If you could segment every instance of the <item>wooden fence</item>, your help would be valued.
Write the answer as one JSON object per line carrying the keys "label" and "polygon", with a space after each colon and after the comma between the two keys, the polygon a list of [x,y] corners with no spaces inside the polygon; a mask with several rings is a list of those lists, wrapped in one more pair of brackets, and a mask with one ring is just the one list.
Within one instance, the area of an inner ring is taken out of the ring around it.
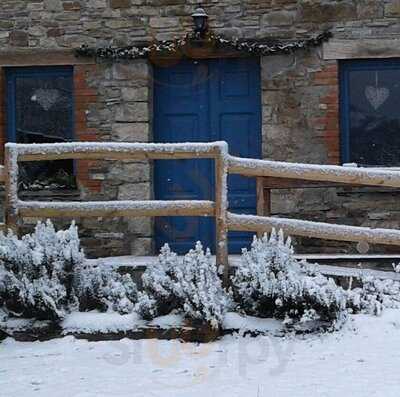
{"label": "wooden fence", "polygon": [[[227,184],[227,174],[237,174],[252,177],[271,177],[372,186],[382,186],[400,188],[400,171],[395,171],[344,167],[338,166],[312,165],[240,158],[229,155],[227,142],[214,142],[212,143],[159,144],[151,143],[70,143],[48,144],[18,144],[8,143],[5,147],[5,166],[0,168],[0,181],[5,182],[5,223],[3,227],[17,230],[23,217],[47,218],[58,217],[119,217],[154,216],[210,216],[216,218],[216,259],[218,264],[224,266],[224,281],[228,280],[229,267],[228,258],[228,231],[246,231],[259,233],[281,228],[286,234],[333,240],[354,242],[363,241],[370,243],[394,245],[400,246],[400,230],[367,228],[264,216],[235,214],[228,211]],[[196,159],[198,158],[213,159],[215,164],[215,201],[198,200],[156,201],[63,202],[41,201],[21,201],[18,196],[18,162],[69,159],[101,159],[105,160],[160,159]]]}

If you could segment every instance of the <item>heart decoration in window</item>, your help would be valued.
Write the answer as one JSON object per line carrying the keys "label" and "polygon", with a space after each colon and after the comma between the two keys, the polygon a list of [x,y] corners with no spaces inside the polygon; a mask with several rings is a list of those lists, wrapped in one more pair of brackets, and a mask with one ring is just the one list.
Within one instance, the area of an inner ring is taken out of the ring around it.
{"label": "heart decoration in window", "polygon": [[390,92],[388,88],[386,87],[371,86],[367,86],[365,89],[365,95],[367,99],[375,111],[385,103],[389,96]]}
{"label": "heart decoration in window", "polygon": [[38,102],[41,107],[46,111],[50,110],[59,100],[61,97],[59,90],[55,89],[43,89],[41,88],[36,90],[31,98],[32,102]]}

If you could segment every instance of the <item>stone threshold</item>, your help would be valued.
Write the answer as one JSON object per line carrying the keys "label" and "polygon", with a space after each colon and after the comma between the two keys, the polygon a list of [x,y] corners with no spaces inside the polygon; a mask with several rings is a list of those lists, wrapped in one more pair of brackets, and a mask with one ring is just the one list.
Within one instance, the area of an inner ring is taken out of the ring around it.
{"label": "stone threshold", "polygon": [[[349,277],[372,276],[379,279],[392,279],[400,282],[400,273],[395,273],[392,267],[392,263],[400,263],[400,254],[377,254],[365,255],[343,254],[300,254],[295,255],[296,259],[308,261],[310,264],[315,265],[317,270],[328,276]],[[110,257],[94,259],[87,259],[88,263],[103,266],[109,266],[121,269],[141,272],[145,271],[147,267],[155,265],[158,260],[157,256],[123,256],[119,257]],[[233,269],[240,266],[241,255],[232,255],[228,257],[230,265]],[[215,262],[215,256],[213,258]]]}

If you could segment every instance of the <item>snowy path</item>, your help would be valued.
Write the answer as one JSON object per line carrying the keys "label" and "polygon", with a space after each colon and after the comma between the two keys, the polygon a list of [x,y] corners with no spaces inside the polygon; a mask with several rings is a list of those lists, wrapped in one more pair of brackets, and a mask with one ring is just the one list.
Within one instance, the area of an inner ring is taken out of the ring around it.
{"label": "snowy path", "polygon": [[250,338],[226,337],[220,341],[206,345],[183,344],[176,341],[155,341],[87,342],[69,337],[48,342],[18,343],[8,339],[0,344],[0,397],[11,397],[146,397],[156,396],[169,397],[214,396],[223,397],[246,396],[311,397],[316,396],[367,397],[371,396],[398,397],[400,392],[400,379],[398,372],[400,365],[400,311],[387,310],[383,317],[377,318],[362,315],[354,316],[345,329],[337,333],[319,337],[289,338],[266,337]]}

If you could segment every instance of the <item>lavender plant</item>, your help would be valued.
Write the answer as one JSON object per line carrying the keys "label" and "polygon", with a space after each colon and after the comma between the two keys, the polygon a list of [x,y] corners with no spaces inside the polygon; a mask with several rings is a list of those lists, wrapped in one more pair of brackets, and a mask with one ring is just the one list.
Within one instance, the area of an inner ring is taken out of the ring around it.
{"label": "lavender plant", "polygon": [[237,269],[231,280],[233,294],[242,311],[247,314],[263,317],[272,317],[282,319],[289,325],[293,325],[312,321],[317,324],[340,324],[346,316],[346,291],[336,285],[334,281],[316,272],[312,272],[301,262],[295,259],[293,249],[290,238],[285,239],[282,231],[277,234],[273,231],[269,237],[266,233],[260,240],[255,237],[250,250],[243,250],[241,265]]}
{"label": "lavender plant", "polygon": [[157,265],[149,267],[143,276],[144,291],[139,297],[137,309],[143,317],[149,319],[159,315],[167,314],[174,310],[183,313],[186,317],[201,323],[206,323],[217,329],[221,324],[225,313],[231,305],[230,298],[223,288],[214,263],[209,250],[205,252],[199,241],[193,250],[188,251],[180,264],[176,254],[171,251],[167,244],[162,248]]}

